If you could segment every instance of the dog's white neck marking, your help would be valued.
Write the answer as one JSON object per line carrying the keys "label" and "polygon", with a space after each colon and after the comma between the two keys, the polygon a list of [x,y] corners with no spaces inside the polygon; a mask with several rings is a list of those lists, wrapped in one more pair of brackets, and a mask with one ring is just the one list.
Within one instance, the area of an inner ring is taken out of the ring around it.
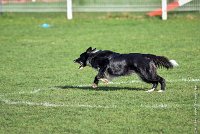
{"label": "dog's white neck marking", "polygon": [[92,51],[91,53],[95,53],[99,51],[100,50],[94,50],[96,51]]}
{"label": "dog's white neck marking", "polygon": [[87,60],[86,65],[91,67],[91,64],[89,60]]}

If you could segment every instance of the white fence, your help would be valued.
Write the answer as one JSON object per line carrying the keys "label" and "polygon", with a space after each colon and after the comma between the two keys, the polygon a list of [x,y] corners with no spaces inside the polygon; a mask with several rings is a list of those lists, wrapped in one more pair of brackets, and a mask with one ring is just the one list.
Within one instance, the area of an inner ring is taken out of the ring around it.
{"label": "white fence", "polygon": [[[72,6],[73,12],[144,12],[151,11],[157,8],[161,8],[161,0],[72,0]],[[0,0],[0,12],[66,12],[67,8],[67,4],[66,1],[68,0]],[[200,0],[193,0],[193,1],[187,4],[182,7],[175,9],[178,11],[200,11]],[[173,2],[172,0],[168,0],[168,3]]]}

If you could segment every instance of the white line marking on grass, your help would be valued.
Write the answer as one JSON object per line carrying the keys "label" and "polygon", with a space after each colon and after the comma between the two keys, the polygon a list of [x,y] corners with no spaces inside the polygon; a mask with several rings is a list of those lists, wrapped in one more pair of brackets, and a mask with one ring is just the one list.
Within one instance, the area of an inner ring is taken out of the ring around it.
{"label": "white line marking on grass", "polygon": [[37,89],[35,90],[30,92],[31,94],[38,93],[40,90],[41,92],[41,89]]}
{"label": "white line marking on grass", "polygon": [[[190,107],[194,107],[194,105],[187,104],[151,104],[153,105],[149,104],[141,104],[140,107],[148,108],[159,109],[160,107],[160,109],[164,108],[162,109],[167,108],[179,108]],[[195,105],[196,107],[200,107],[200,105],[198,104]]]}
{"label": "white line marking on grass", "polygon": [[[4,104],[13,105],[19,105],[36,106],[53,107],[65,107],[82,108],[94,108],[111,109],[118,108],[120,107],[116,105],[108,106],[97,105],[81,104],[69,104],[59,103],[43,102],[39,102],[23,101],[13,101],[8,99],[4,99],[1,97],[0,96],[0,101],[6,103]],[[172,108],[183,107],[193,107],[195,106],[195,117],[196,115],[195,121],[195,125],[197,129],[197,107],[200,107],[200,105],[196,103],[195,105],[176,104],[171,105],[167,104],[141,104],[139,107],[145,108],[160,109]],[[133,106],[129,108],[135,108],[139,106]]]}
{"label": "white line marking on grass", "polygon": [[18,105],[23,104],[33,106],[38,106],[53,107],[57,107],[62,106],[64,105],[52,104],[47,102],[39,103],[32,102],[28,101],[13,101],[5,99],[2,99],[1,101],[7,104],[12,105]]}
{"label": "white line marking on grass", "polygon": [[194,133],[197,134],[198,133],[197,130],[198,132],[197,125],[198,127],[198,122],[197,115],[198,117],[197,112],[197,105],[198,107],[197,102],[197,95],[198,97],[197,92],[197,86],[195,86],[194,91],[195,89],[194,94],[194,112],[195,116],[194,123]]}
{"label": "white line marking on grass", "polygon": [[79,104],[75,105],[74,103],[74,105],[68,104],[70,105],[64,104],[59,104],[47,102],[39,102],[23,101],[13,101],[6,99],[2,99],[0,100],[6,104],[13,105],[22,105],[37,106],[52,107],[67,107],[82,108],[103,108],[105,109],[116,108],[116,106],[109,106],[93,105],[89,105]]}
{"label": "white line marking on grass", "polygon": [[[166,81],[169,82],[174,83],[179,82],[200,82],[200,79],[189,79],[183,78],[183,79],[169,80]],[[127,84],[136,83],[140,83],[143,81],[137,80],[132,80],[134,81],[129,81],[123,82],[125,81],[119,82],[109,82],[108,85],[111,84],[109,85],[114,85]],[[89,87],[92,85],[90,84],[84,84],[82,85],[77,85],[72,87]]]}
{"label": "white line marking on grass", "polygon": [[25,92],[25,91],[14,92],[10,93],[5,93],[2,95],[0,95],[1,96],[11,95],[20,94],[34,94],[39,92],[43,90],[48,90],[46,89],[36,89],[32,91],[27,92],[29,91]]}
{"label": "white line marking on grass", "polygon": [[171,82],[200,82],[200,79],[187,79],[183,78],[185,79],[179,79],[181,80],[178,79]]}
{"label": "white line marking on grass", "polygon": [[140,83],[142,81],[136,80],[131,80],[133,81],[121,82],[109,82],[109,84],[117,84],[117,85],[121,84],[134,83]]}
{"label": "white line marking on grass", "polygon": [[[37,93],[41,91],[52,89],[59,89],[55,87],[51,87],[48,89],[36,89],[32,91],[27,92],[23,91],[15,92],[11,93],[7,93],[3,94],[3,96],[7,95],[20,94],[33,94]],[[142,81],[138,80],[131,80],[133,81],[129,81],[115,82],[109,82],[108,85],[116,85],[125,84],[138,83],[142,83]],[[200,82],[200,79],[187,79],[183,78],[185,79],[170,80],[166,80],[169,82]],[[71,87],[78,87],[76,88],[81,87],[90,87],[93,85],[89,84],[85,84],[81,85],[75,85]]]}
{"label": "white line marking on grass", "polygon": [[[14,105],[23,105],[36,106],[53,107],[68,107],[85,108],[116,108],[119,106],[109,106],[93,105],[75,104],[57,104],[49,102],[40,102],[22,101],[12,101],[7,99],[3,99],[6,95],[21,94],[34,94],[38,93],[43,90],[56,89],[58,89],[54,87],[54,88],[51,87],[47,89],[36,89],[32,91],[27,92],[23,91],[12,93],[0,94],[0,101],[4,102],[5,104]],[[191,107],[191,105],[185,105],[177,104],[173,105],[163,104],[159,104],[147,105],[141,104],[140,107],[149,108],[164,108],[179,107],[183,107],[187,106]],[[197,107],[200,107],[199,103],[198,105],[197,102],[197,86],[195,86],[195,101],[193,106],[195,111],[195,131],[197,131]],[[178,79],[176,80],[167,80],[170,82],[200,82],[200,79]],[[117,85],[122,84],[139,83],[142,81],[137,80],[132,80],[134,81],[120,82],[109,82],[109,84],[113,84]],[[89,87],[92,85],[88,84],[84,84],[84,85],[71,86],[74,87]],[[134,106],[133,107],[134,109]]]}
{"label": "white line marking on grass", "polygon": [[157,109],[158,108],[162,108],[160,109],[164,108],[168,108],[170,107],[166,104],[159,104],[147,105],[141,104],[140,107],[151,108]]}

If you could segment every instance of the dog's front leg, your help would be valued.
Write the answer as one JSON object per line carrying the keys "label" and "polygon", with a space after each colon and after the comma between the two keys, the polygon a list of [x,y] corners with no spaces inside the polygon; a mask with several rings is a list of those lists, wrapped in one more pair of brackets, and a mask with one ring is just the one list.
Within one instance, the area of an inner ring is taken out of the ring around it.
{"label": "dog's front leg", "polygon": [[93,88],[97,88],[98,86],[99,81],[98,76],[99,75],[97,75],[94,80],[94,83],[92,85]]}
{"label": "dog's front leg", "polygon": [[105,73],[107,68],[105,67],[99,69],[99,74],[98,72],[97,78],[102,81],[106,84],[110,83],[108,82],[110,81],[106,78]]}
{"label": "dog's front leg", "polygon": [[97,77],[99,79],[106,77],[105,76],[105,72],[107,68],[106,66],[102,67],[101,67],[98,72]]}

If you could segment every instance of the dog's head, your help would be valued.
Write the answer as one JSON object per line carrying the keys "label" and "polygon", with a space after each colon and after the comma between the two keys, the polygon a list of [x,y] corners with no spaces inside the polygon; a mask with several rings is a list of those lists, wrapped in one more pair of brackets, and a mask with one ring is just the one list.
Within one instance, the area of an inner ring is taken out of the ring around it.
{"label": "dog's head", "polygon": [[92,53],[96,51],[96,48],[92,49],[92,47],[89,47],[86,51],[81,54],[80,57],[74,60],[74,64],[75,63],[81,64],[80,65],[79,69],[81,69],[85,67],[86,65],[87,67],[87,62],[90,55]]}

